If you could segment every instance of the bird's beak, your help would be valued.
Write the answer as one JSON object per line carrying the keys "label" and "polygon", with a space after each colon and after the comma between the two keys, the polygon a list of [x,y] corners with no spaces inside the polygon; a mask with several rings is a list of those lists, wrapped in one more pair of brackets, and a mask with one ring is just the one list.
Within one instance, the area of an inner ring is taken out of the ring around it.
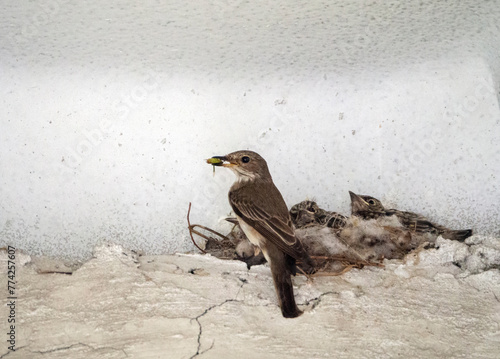
{"label": "bird's beak", "polygon": [[368,204],[360,196],[351,191],[349,191],[350,196],[352,204],[353,203],[364,204]]}
{"label": "bird's beak", "polygon": [[210,158],[205,161],[209,164],[211,164],[214,166],[222,166],[227,167],[234,166],[235,164],[230,162],[225,156],[214,156]]}
{"label": "bird's beak", "polygon": [[351,200],[351,201],[362,200],[361,197],[358,196],[358,195],[351,191],[349,191],[350,196]]}
{"label": "bird's beak", "polygon": [[234,224],[236,224],[234,225],[239,224],[238,219],[235,217],[225,217],[227,218],[223,218],[230,223]]}
{"label": "bird's beak", "polygon": [[359,210],[369,205],[368,204],[368,203],[361,198],[360,196],[356,194],[351,191],[349,191],[349,192],[351,199],[351,207],[353,211]]}

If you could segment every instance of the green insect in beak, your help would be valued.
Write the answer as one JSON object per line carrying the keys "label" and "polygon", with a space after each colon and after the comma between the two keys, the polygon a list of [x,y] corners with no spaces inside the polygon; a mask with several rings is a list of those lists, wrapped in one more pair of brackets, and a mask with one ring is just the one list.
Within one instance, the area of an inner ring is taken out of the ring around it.
{"label": "green insect in beak", "polygon": [[208,159],[205,161],[209,164],[211,164],[215,166],[219,165],[219,166],[221,165],[223,161],[219,158],[217,157],[213,157]]}
{"label": "green insect in beak", "polygon": [[212,164],[213,168],[213,175],[215,175],[215,166],[222,166],[224,161],[224,159],[223,157],[215,156],[213,157],[208,159],[205,161],[209,164]]}

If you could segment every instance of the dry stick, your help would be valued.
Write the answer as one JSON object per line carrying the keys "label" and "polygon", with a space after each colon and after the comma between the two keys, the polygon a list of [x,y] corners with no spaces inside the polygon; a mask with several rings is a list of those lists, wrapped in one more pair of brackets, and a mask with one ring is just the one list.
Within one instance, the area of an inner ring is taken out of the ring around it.
{"label": "dry stick", "polygon": [[191,239],[193,243],[201,252],[206,253],[206,251],[199,247],[197,243],[195,241],[192,234],[193,230],[193,227],[190,222],[190,218],[191,202],[189,202],[189,206],[187,216],[188,227]]}
{"label": "dry stick", "polygon": [[339,276],[349,271],[355,267],[354,265],[349,265],[339,272],[325,272],[327,271],[319,272],[318,272],[312,275],[315,277],[324,276]]}
{"label": "dry stick", "polygon": [[327,263],[315,273],[311,277],[328,276],[339,276],[349,271],[354,268],[360,268],[360,266],[367,266],[386,267],[381,263],[371,262],[363,260],[359,260],[354,262],[343,256],[311,256],[311,258],[318,259],[323,259],[327,261],[330,260],[341,262],[341,264],[345,266],[345,268],[338,272],[329,272],[325,270]]}
{"label": "dry stick", "polygon": [[353,261],[348,258],[344,256],[337,256],[333,255],[335,256],[311,256],[311,258],[317,259],[332,260],[342,262],[346,262],[350,264],[348,265],[364,265],[368,266],[385,267],[385,265],[381,263],[373,262],[362,260]]}
{"label": "dry stick", "polygon": [[354,262],[343,256],[311,256],[311,258],[316,259],[323,259],[327,261],[330,260],[341,262],[341,264],[345,266],[345,268],[339,272],[329,272],[325,270],[327,262],[322,268],[318,268],[318,270],[316,273],[309,275],[304,272],[300,267],[297,268],[299,274],[303,274],[309,279],[320,276],[337,276],[341,275],[354,268],[360,268],[360,266],[367,266],[386,267],[381,263],[372,262],[361,260]]}
{"label": "dry stick", "polygon": [[226,236],[214,230],[209,228],[202,225],[198,225],[198,224],[191,225],[189,215],[190,217],[191,203],[190,201],[187,217],[188,227],[190,234],[191,239],[194,245],[202,252],[206,254],[207,252],[199,247],[195,241],[194,240],[192,233],[193,233],[207,240],[211,239],[211,238],[196,230],[193,228],[197,227],[201,228],[216,235],[220,237],[224,240],[230,240]]}
{"label": "dry stick", "polygon": [[191,225],[191,231],[196,234],[208,240],[211,237],[208,237],[200,232],[199,232],[193,229],[196,227],[199,227],[214,234],[219,236],[220,237],[224,240],[230,240],[227,237],[216,231],[202,225],[194,224],[195,225]]}

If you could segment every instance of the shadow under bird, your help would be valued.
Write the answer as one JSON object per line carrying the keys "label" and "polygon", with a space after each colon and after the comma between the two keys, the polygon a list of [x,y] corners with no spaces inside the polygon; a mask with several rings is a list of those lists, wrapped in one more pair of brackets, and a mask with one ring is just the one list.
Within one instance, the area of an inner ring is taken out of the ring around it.
{"label": "shadow under bird", "polygon": [[365,195],[358,195],[349,191],[351,199],[351,207],[352,215],[360,217],[364,219],[377,219],[384,216],[396,216],[402,226],[415,233],[422,234],[431,234],[437,236],[441,235],[445,239],[456,240],[462,242],[467,238],[471,236],[473,232],[472,229],[460,230],[452,230],[440,225],[433,223],[423,216],[412,212],[401,211],[396,209],[385,209],[381,202],[377,199],[373,197]]}
{"label": "shadow under bird", "polygon": [[252,244],[259,246],[270,266],[274,284],[282,314],[286,318],[297,317],[303,313],[298,308],[295,301],[291,276],[296,274],[297,265],[306,273],[314,273],[314,264],[305,251],[300,241],[295,235],[295,230],[291,220],[287,206],[280,192],[274,184],[266,162],[260,155],[252,151],[235,151],[225,156],[215,156],[207,160],[210,165],[227,167],[236,174],[236,179],[229,192],[229,202],[236,216],[241,228]]}

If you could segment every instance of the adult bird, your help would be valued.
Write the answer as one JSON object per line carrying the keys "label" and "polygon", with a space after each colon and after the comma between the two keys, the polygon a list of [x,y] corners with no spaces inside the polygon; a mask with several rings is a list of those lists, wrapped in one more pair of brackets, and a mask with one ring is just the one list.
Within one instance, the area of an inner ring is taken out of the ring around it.
{"label": "adult bird", "polygon": [[305,273],[312,273],[315,265],[305,251],[300,241],[295,235],[295,231],[285,202],[280,192],[274,184],[266,162],[257,152],[244,150],[234,152],[224,156],[214,156],[206,161],[212,165],[227,167],[235,173],[236,179],[229,192],[229,202],[243,231],[250,241],[261,249],[270,266],[274,284],[282,314],[285,318],[294,318],[302,314],[295,303],[291,274],[295,275],[297,270],[296,263]]}

